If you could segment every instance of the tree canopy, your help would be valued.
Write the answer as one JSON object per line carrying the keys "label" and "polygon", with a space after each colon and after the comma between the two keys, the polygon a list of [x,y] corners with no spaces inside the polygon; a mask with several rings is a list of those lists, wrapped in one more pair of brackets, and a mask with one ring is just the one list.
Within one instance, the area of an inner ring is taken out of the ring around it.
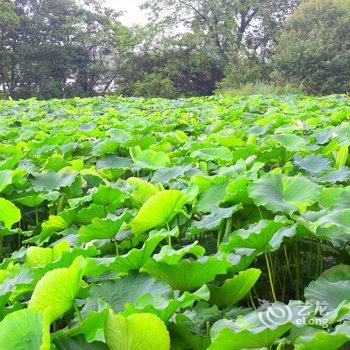
{"label": "tree canopy", "polygon": [[275,50],[273,58],[276,68],[282,78],[303,85],[306,92],[327,94],[350,91],[350,0],[311,0],[306,2],[291,16],[279,38],[278,44]]}
{"label": "tree canopy", "polygon": [[121,13],[106,7],[103,0],[0,0],[0,94],[14,98],[26,98],[34,96],[43,99],[55,97],[90,96],[110,92],[130,96],[155,96],[173,98],[187,96],[210,95],[218,89],[228,90],[257,82],[282,85],[291,84],[313,94],[349,91],[349,2],[344,0],[145,0],[141,8],[149,14],[149,21],[147,25],[127,27],[121,23]]}
{"label": "tree canopy", "polygon": [[105,8],[98,1],[90,1],[83,6],[72,0],[0,0],[0,77],[3,90],[9,95],[15,97],[26,97],[37,96],[41,98],[58,97],[68,97],[74,95],[88,96],[94,94],[94,87],[98,85],[105,86],[112,77],[108,69],[106,59],[109,55],[113,57],[118,47],[118,32],[120,24],[117,20],[118,14]]}

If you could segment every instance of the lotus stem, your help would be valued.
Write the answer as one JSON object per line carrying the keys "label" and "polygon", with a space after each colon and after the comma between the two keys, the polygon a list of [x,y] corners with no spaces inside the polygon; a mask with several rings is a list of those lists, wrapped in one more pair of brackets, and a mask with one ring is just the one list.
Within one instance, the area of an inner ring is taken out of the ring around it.
{"label": "lotus stem", "polygon": [[65,193],[63,193],[60,197],[58,201],[57,208],[57,214],[59,214],[62,210],[64,206],[65,197],[66,197]]}
{"label": "lotus stem", "polygon": [[300,263],[299,248],[297,242],[295,245],[295,253],[294,251],[296,269],[296,295],[297,299],[300,299],[300,290],[299,292],[300,284]]}
{"label": "lotus stem", "polygon": [[318,278],[319,275],[322,274],[323,270],[323,255],[322,248],[321,243],[322,245],[322,239],[317,245],[317,255],[318,259],[317,268],[319,265],[319,269],[317,269],[317,274],[316,278]]}
{"label": "lotus stem", "polygon": [[[167,242],[169,246],[172,246],[171,236],[169,235],[167,238]],[[167,223],[167,229],[169,233],[170,231],[170,229],[168,221]]]}
{"label": "lotus stem", "polygon": [[253,308],[256,309],[256,305],[255,305],[251,291],[249,291],[249,298]]}
{"label": "lotus stem", "polygon": [[277,301],[274,285],[273,280],[272,273],[271,269],[269,256],[267,252],[265,253],[264,253],[266,264],[268,272],[268,274],[271,290],[272,296],[274,301]]}
{"label": "lotus stem", "polygon": [[116,256],[119,256],[119,250],[118,243],[115,239],[114,243],[115,241],[115,250]]}
{"label": "lotus stem", "polygon": [[76,304],[75,299],[73,303],[73,304],[75,311],[76,312],[80,323],[82,323],[82,318],[79,310]]}
{"label": "lotus stem", "polygon": [[36,205],[35,207],[35,218],[36,226],[40,225],[39,224],[39,220],[38,209]]}

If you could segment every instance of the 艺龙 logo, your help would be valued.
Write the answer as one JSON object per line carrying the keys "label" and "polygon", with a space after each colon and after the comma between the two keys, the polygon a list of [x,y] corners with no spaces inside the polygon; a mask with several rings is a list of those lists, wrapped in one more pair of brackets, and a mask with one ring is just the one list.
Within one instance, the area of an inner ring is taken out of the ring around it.
{"label": "\u827a\u9f99 logo", "polygon": [[275,303],[272,305],[268,306],[266,310],[258,312],[258,318],[259,320],[263,325],[268,327],[285,324],[292,321],[293,315],[291,308],[287,305],[280,303]]}

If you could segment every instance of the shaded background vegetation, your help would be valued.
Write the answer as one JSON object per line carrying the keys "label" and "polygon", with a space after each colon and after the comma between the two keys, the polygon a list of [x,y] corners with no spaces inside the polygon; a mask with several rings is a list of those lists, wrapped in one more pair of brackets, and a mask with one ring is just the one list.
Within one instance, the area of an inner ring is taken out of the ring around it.
{"label": "shaded background vegetation", "polygon": [[156,96],[174,98],[185,96],[208,95],[218,91],[229,91],[234,94],[300,92],[315,94],[344,93],[350,91],[350,1],[344,0],[144,0],[143,9],[149,14],[149,24],[145,26],[126,27],[120,21],[121,14],[104,6],[103,0],[0,0],[0,93],[6,97],[19,98],[37,97],[41,99],[56,97],[89,96],[106,93],[151,97]]}

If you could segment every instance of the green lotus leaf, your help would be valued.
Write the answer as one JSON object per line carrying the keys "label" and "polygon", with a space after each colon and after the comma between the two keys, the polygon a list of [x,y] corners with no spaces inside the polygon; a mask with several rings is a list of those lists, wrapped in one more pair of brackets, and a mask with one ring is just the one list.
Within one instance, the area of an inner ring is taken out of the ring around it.
{"label": "green lotus leaf", "polygon": [[92,122],[88,122],[86,123],[82,123],[78,126],[78,130],[88,132],[93,131],[96,127],[96,125]]}
{"label": "green lotus leaf", "polygon": [[335,210],[330,212],[325,215],[321,216],[323,217],[317,221],[317,224],[322,225],[333,225],[344,228],[346,231],[350,233],[350,207],[349,209],[345,209]]}
{"label": "green lotus leaf", "polygon": [[263,176],[249,186],[249,195],[259,207],[261,205],[274,212],[281,212],[292,213],[298,210],[301,211],[305,211],[307,207],[312,205],[319,199],[321,191],[321,186],[317,185],[306,178],[301,176],[293,177],[289,177],[279,174],[278,175],[269,173]]}
{"label": "green lotus leaf", "polygon": [[132,270],[139,270],[146,262],[155,250],[160,242],[164,240],[165,238],[170,236],[174,237],[178,236],[179,232],[177,227],[170,232],[166,230],[156,231],[150,231],[149,236],[140,249],[136,248],[131,249],[126,254],[118,256],[115,258],[102,258],[88,259],[88,263],[87,272],[89,276],[91,275],[96,277],[106,271],[114,271],[118,273],[127,273]]}
{"label": "green lotus leaf", "polygon": [[131,193],[130,198],[132,202],[132,204],[136,207],[142,206],[146,201],[156,193],[160,190],[154,185],[148,182],[138,178],[132,177],[127,179],[128,184],[136,186],[136,187]]}
{"label": "green lotus leaf", "polygon": [[248,205],[253,203],[251,199],[248,195],[248,186],[251,181],[247,176],[242,175],[242,176],[236,178],[229,183],[226,188],[225,191],[226,192],[225,201],[230,201],[234,203],[241,203],[247,205]]}
{"label": "green lotus leaf", "polygon": [[316,139],[318,144],[321,145],[326,144],[329,140],[331,137],[333,132],[333,128],[328,128],[324,129],[319,129],[315,131],[313,135]]}
{"label": "green lotus leaf", "polygon": [[268,348],[291,328],[292,324],[288,317],[279,317],[276,323],[274,321],[273,314],[280,315],[278,312],[280,307],[279,303],[274,303],[267,310],[263,311],[258,309],[244,316],[238,316],[235,322],[228,320],[218,320],[212,327],[211,331],[212,345],[207,349],[214,350],[248,349]]}
{"label": "green lotus leaf", "polygon": [[258,280],[261,274],[261,270],[252,268],[241,272],[237,275],[230,279],[225,280],[222,286],[209,285],[210,293],[210,299],[209,301],[211,305],[217,305],[218,307],[225,308],[232,306],[247,295],[247,294]]}
{"label": "green lotus leaf", "polygon": [[[309,226],[320,238],[330,242],[337,247],[342,247],[347,244],[350,239],[350,222],[349,217],[350,209],[340,209],[328,212],[324,211],[315,213],[311,212],[307,213],[305,217],[309,222]],[[316,217],[309,217],[314,215]]]}
{"label": "green lotus leaf", "polygon": [[212,208],[212,210],[210,214],[206,215],[204,215],[200,221],[194,221],[193,226],[201,230],[206,230],[210,231],[219,228],[219,227],[223,220],[229,218],[236,212],[243,208],[242,207],[241,205],[237,204],[232,207],[224,208],[216,207]]}
{"label": "green lotus leaf", "polygon": [[202,192],[208,189],[213,183],[212,179],[210,177],[202,175],[201,173],[197,173],[193,175],[190,180],[190,184],[194,184],[198,186],[199,191]]}
{"label": "green lotus leaf", "polygon": [[44,168],[47,170],[51,170],[55,172],[57,172],[61,169],[67,166],[69,166],[70,163],[68,161],[64,159],[63,155],[54,153],[47,159],[44,165]]}
{"label": "green lotus leaf", "polygon": [[107,169],[111,170],[120,169],[125,170],[123,169],[128,169],[133,165],[132,160],[131,158],[127,158],[115,156],[110,156],[106,158],[98,160],[96,163],[96,167],[98,170],[101,169]]}
{"label": "green lotus leaf", "polygon": [[237,130],[230,129],[225,129],[219,131],[219,132],[213,135],[213,137],[218,144],[224,146],[231,148],[236,147],[240,147],[244,146],[244,142],[243,138],[244,136],[244,132],[241,132]]}
{"label": "green lotus leaf", "polygon": [[174,343],[176,349],[184,349],[201,350],[205,350],[209,347],[211,342],[209,336],[205,335],[200,335],[194,334],[184,325],[180,325],[172,323],[170,325],[170,329],[172,337],[172,343]]}
{"label": "green lotus leaf", "polygon": [[76,217],[76,213],[77,209],[69,209],[59,213],[58,215],[50,215],[48,220],[43,222],[42,225],[42,230],[40,234],[40,240],[43,241],[52,235],[59,232],[64,230],[70,226],[72,224]]}
{"label": "green lotus leaf", "polygon": [[336,309],[342,302],[350,302],[350,267],[345,265],[338,265],[324,272],[317,280],[313,281],[306,287],[304,292],[305,300],[311,303],[322,303],[325,309],[325,312],[329,312]]}
{"label": "green lotus leaf", "polygon": [[110,349],[111,350],[170,350],[170,338],[166,327],[162,321],[155,315],[146,313],[134,314],[127,317],[116,315],[110,312],[105,326],[105,332],[106,342]]}
{"label": "green lotus leaf", "polygon": [[234,232],[229,236],[225,238],[225,242],[221,243],[220,248],[221,251],[229,253],[241,248],[254,249],[257,253],[277,250],[282,243],[284,238],[294,236],[296,232],[296,225],[288,226],[283,217],[277,218],[276,216],[275,221],[267,220],[262,220],[249,226],[247,229],[240,229]]}
{"label": "green lotus leaf", "polygon": [[3,306],[10,300],[14,301],[25,293],[27,293],[33,290],[35,284],[35,280],[32,272],[29,268],[25,266],[15,265],[11,264],[7,265],[6,271],[6,275],[2,277],[4,278],[0,286],[0,315],[4,312]]}
{"label": "green lotus leaf", "polygon": [[220,317],[220,310],[215,306],[210,307],[205,301],[199,301],[190,309],[185,310],[181,313],[177,313],[172,323],[169,323],[169,328],[172,336],[172,340],[175,348],[184,349],[204,350],[208,348],[211,342],[207,330],[203,331],[203,328],[208,327],[208,324],[219,317]]}
{"label": "green lotus leaf", "polygon": [[103,206],[108,206],[113,203],[117,203],[117,205],[120,205],[124,199],[124,194],[119,189],[108,186],[102,185],[98,187],[97,191],[92,194],[92,202]]}
{"label": "green lotus leaf", "polygon": [[196,206],[199,211],[204,212],[210,212],[213,207],[217,207],[224,201],[226,193],[227,183],[217,183],[219,184],[214,184],[210,185],[209,183],[209,187],[202,192],[200,193],[197,206]]}
{"label": "green lotus leaf", "polygon": [[97,284],[93,284],[89,289],[85,305],[82,310],[82,314],[86,315],[91,311],[98,311],[98,300],[101,299],[108,303],[115,312],[122,312],[127,304],[137,304],[139,300],[146,297],[148,295],[152,297],[151,304],[156,303],[159,305],[167,301],[171,297],[172,293],[170,286],[163,282],[154,279],[146,274],[139,273],[132,271],[126,276],[118,279],[107,281]]}
{"label": "green lotus leaf", "polygon": [[304,170],[308,173],[313,176],[317,176],[321,174],[323,171],[330,170],[332,165],[332,161],[322,155],[318,154],[311,154],[302,158],[302,157],[298,156],[294,158],[294,162],[297,167]]}
{"label": "green lotus leaf", "polygon": [[350,207],[350,188],[346,187],[347,188],[341,187],[331,187],[329,188],[324,188],[321,193],[321,196],[319,202],[320,206],[328,210],[335,209],[345,209],[349,207]]}
{"label": "green lotus leaf", "polygon": [[63,187],[71,186],[76,179],[77,173],[73,171],[64,171],[56,173],[56,172],[49,171],[44,173],[36,175],[32,180],[32,185],[35,190],[40,191],[44,190],[49,191]]}
{"label": "green lotus leaf", "polygon": [[42,194],[41,194],[37,193],[39,194],[26,195],[26,196],[21,198],[17,198],[16,201],[17,202],[29,207],[37,207],[39,206],[45,201],[46,197]]}
{"label": "green lotus leaf", "polygon": [[135,164],[139,167],[143,169],[150,169],[155,170],[163,168],[170,164],[170,160],[168,155],[164,152],[159,152],[148,149],[143,151],[141,150],[134,150],[130,149],[130,152]]}
{"label": "green lotus leaf", "polygon": [[[155,315],[166,324],[171,335],[171,348],[175,350],[237,349],[336,349],[349,347],[350,291],[350,268],[348,264],[350,249],[350,101],[347,95],[315,96],[290,95],[282,96],[259,95],[239,97],[222,94],[173,100],[141,97],[129,98],[107,94],[95,97],[42,100],[4,99],[0,102],[0,350],[11,348],[15,336],[19,349],[41,348],[43,344],[43,325],[51,330],[51,350],[111,349],[106,343],[105,328],[111,310],[124,320],[143,313]],[[2,324],[23,311],[23,325],[15,326],[3,336]],[[124,333],[111,343],[122,348],[129,336]],[[146,336],[152,332],[152,323],[134,329]],[[129,341],[128,347],[150,348],[144,337],[136,345]],[[287,302],[270,304],[269,297]]]}
{"label": "green lotus leaf", "polygon": [[[47,272],[55,269],[62,268],[70,267],[76,258],[81,257],[85,258],[89,258],[94,257],[100,254],[100,251],[93,245],[89,245],[84,248],[82,247],[74,247],[66,250],[66,244],[62,244],[60,248],[61,251],[57,250],[54,252],[56,256],[53,260],[49,262],[45,265],[41,265],[37,266],[31,268],[31,271],[36,280],[38,280],[44,276]],[[59,242],[64,242],[63,240]]]}
{"label": "green lotus leaf", "polygon": [[99,341],[95,341],[90,343],[86,341],[84,336],[82,335],[74,337],[70,337],[66,334],[63,334],[58,337],[51,342],[55,345],[55,349],[60,350],[83,350],[81,349],[88,350],[109,350],[108,346],[103,342]]}
{"label": "green lotus leaf", "polygon": [[339,169],[345,166],[349,153],[349,147],[350,146],[346,145],[341,147],[340,148],[337,154],[336,159],[335,167],[338,169]]}
{"label": "green lotus leaf", "polygon": [[332,350],[336,350],[342,347],[346,343],[350,340],[349,333],[350,335],[350,327],[349,322],[344,322],[344,324],[337,326],[333,332],[329,333],[324,330],[320,330],[316,328],[308,327],[303,327],[302,334],[295,340],[294,345],[296,350],[316,350],[323,349]]}
{"label": "green lotus leaf", "polygon": [[70,250],[69,243],[64,240],[58,243],[52,248],[47,248],[32,246],[27,248],[26,253],[25,259],[25,263],[32,267],[36,267],[46,265],[52,262],[61,257],[63,252]]}
{"label": "green lotus leaf", "polygon": [[[252,264],[258,255],[259,251],[249,248],[240,248],[236,249],[227,255],[227,259],[232,262],[232,267],[228,270],[233,273],[238,273],[245,270],[246,269]],[[221,249],[221,246],[219,246],[219,249]]]}
{"label": "green lotus leaf", "polygon": [[[104,328],[109,311],[108,304],[101,303],[100,310],[90,312],[82,321],[82,322],[73,327],[68,330],[66,330],[61,334],[66,334],[70,337],[75,337],[80,335],[84,335],[85,339],[90,343],[97,341],[105,341],[104,336]],[[60,336],[57,332],[55,335],[56,340]]]}
{"label": "green lotus leaf", "polygon": [[167,183],[179,177],[184,175],[186,172],[192,169],[192,165],[190,164],[186,164],[188,165],[179,166],[175,166],[168,168],[160,169],[156,170],[153,176],[151,181],[154,183]]}
{"label": "green lotus leaf", "polygon": [[0,194],[8,185],[12,184],[12,175],[13,171],[11,170],[4,170],[0,171]]}
{"label": "green lotus leaf", "polygon": [[84,264],[83,258],[77,258],[69,268],[60,268],[47,272],[36,285],[28,305],[28,309],[34,311],[43,312],[47,311],[48,318],[50,323],[60,317],[72,307],[81,284],[84,271],[83,262]]}
{"label": "green lotus leaf", "polygon": [[345,182],[349,180],[350,178],[350,168],[348,167],[343,167],[337,170],[331,171],[317,178],[319,179],[316,179],[320,182],[331,183]]}
{"label": "green lotus leaf", "polygon": [[[338,126],[332,130],[336,134],[332,134],[332,137],[337,139],[337,141],[341,144],[348,145],[349,143],[350,131],[350,127],[346,125],[336,125]],[[345,121],[348,116],[348,112],[346,108],[342,108],[336,112],[333,113],[333,115],[337,115],[341,117],[334,119],[339,123],[344,120]]]}
{"label": "green lotus leaf", "polygon": [[109,305],[115,312],[119,312],[125,316],[138,312],[149,312],[157,315],[163,320],[167,322],[177,309],[190,306],[196,301],[209,298],[209,291],[206,286],[192,293],[186,292],[179,296],[175,296],[170,286],[163,282],[154,279],[146,274],[138,273],[132,270],[127,276],[111,281],[107,281],[90,286],[85,305],[82,311],[82,315],[87,317],[91,312],[100,310],[99,301],[102,300]]}
{"label": "green lotus leaf", "polygon": [[297,135],[291,134],[281,134],[277,135],[274,135],[272,138],[282,145],[287,151],[299,151],[304,149],[306,145],[307,141],[304,138]]}
{"label": "green lotus leaf", "polygon": [[69,206],[72,208],[74,208],[78,206],[84,205],[86,203],[90,202],[92,198],[92,194],[89,194],[87,195],[75,198],[72,198],[68,199]]}
{"label": "green lotus leaf", "polygon": [[204,285],[194,292],[190,293],[186,291],[179,296],[175,296],[166,300],[159,299],[153,295],[148,294],[139,298],[136,303],[129,303],[125,305],[125,309],[122,313],[125,317],[135,313],[143,312],[155,314],[165,322],[168,322],[175,313],[177,311],[184,309],[192,308],[194,304],[204,300],[208,300],[209,296],[209,289]]}
{"label": "green lotus leaf", "polygon": [[205,148],[199,149],[191,153],[191,157],[195,158],[199,158],[204,160],[207,161],[211,161],[232,162],[233,159],[232,154],[232,153],[229,148],[224,146],[219,146],[221,147],[209,148]]}
{"label": "green lotus leaf", "polygon": [[183,257],[189,254],[190,254],[198,258],[204,255],[205,251],[205,249],[199,245],[198,246],[198,241],[196,241],[191,244],[187,245],[186,245],[181,248],[177,250],[173,249],[171,246],[167,245],[163,246],[160,251],[159,253],[153,255],[153,259],[164,262],[170,265],[178,263]]}
{"label": "green lotus leaf", "polygon": [[342,265],[337,265],[331,268],[324,271],[323,274],[326,279],[331,282],[336,282],[340,280],[345,280],[350,279],[350,265],[346,265],[340,264]]}
{"label": "green lotus leaf", "polygon": [[0,349],[13,350],[50,350],[50,325],[44,313],[40,312],[32,311],[28,309],[23,309],[11,313],[4,318],[0,323]]}
{"label": "green lotus leaf", "polygon": [[115,153],[117,150],[119,145],[117,141],[109,139],[102,139],[104,140],[99,140],[95,146],[92,151],[92,155],[101,156],[108,154]]}
{"label": "green lotus leaf", "polygon": [[206,257],[206,255],[195,261],[189,260],[188,259],[177,261],[173,264],[169,264],[164,261],[157,261],[151,257],[141,269],[143,271],[171,285],[173,289],[184,291],[192,291],[198,289],[205,283],[213,281],[218,274],[225,274],[227,270],[232,264],[227,261],[214,256]]}
{"label": "green lotus leaf", "polygon": [[0,198],[0,222],[2,221],[7,229],[11,229],[13,225],[21,220],[21,213],[19,209],[11,202],[3,198]]}
{"label": "green lotus leaf", "polygon": [[106,217],[109,213],[113,213],[119,205],[114,206],[113,204],[107,207],[93,203],[86,207],[85,207],[78,211],[76,219],[76,222],[81,225],[88,225],[92,223],[93,219],[97,218],[102,219],[106,218]]}
{"label": "green lotus leaf", "polygon": [[146,201],[141,208],[131,223],[132,231],[137,235],[155,227],[161,227],[165,225],[170,222],[173,218],[182,208],[186,202],[186,198],[180,191],[176,190],[165,190],[159,192],[155,194]]}
{"label": "green lotus leaf", "polygon": [[130,212],[126,211],[122,215],[118,216],[110,214],[107,218],[103,219],[97,218],[93,219],[91,224],[86,226],[81,227],[78,232],[78,238],[80,242],[88,242],[95,239],[114,239],[119,230],[124,222],[128,220],[131,216]]}
{"label": "green lotus leaf", "polygon": [[129,141],[131,137],[130,133],[127,131],[123,129],[119,128],[112,128],[108,130],[108,134],[111,138],[119,143],[123,143]]}

